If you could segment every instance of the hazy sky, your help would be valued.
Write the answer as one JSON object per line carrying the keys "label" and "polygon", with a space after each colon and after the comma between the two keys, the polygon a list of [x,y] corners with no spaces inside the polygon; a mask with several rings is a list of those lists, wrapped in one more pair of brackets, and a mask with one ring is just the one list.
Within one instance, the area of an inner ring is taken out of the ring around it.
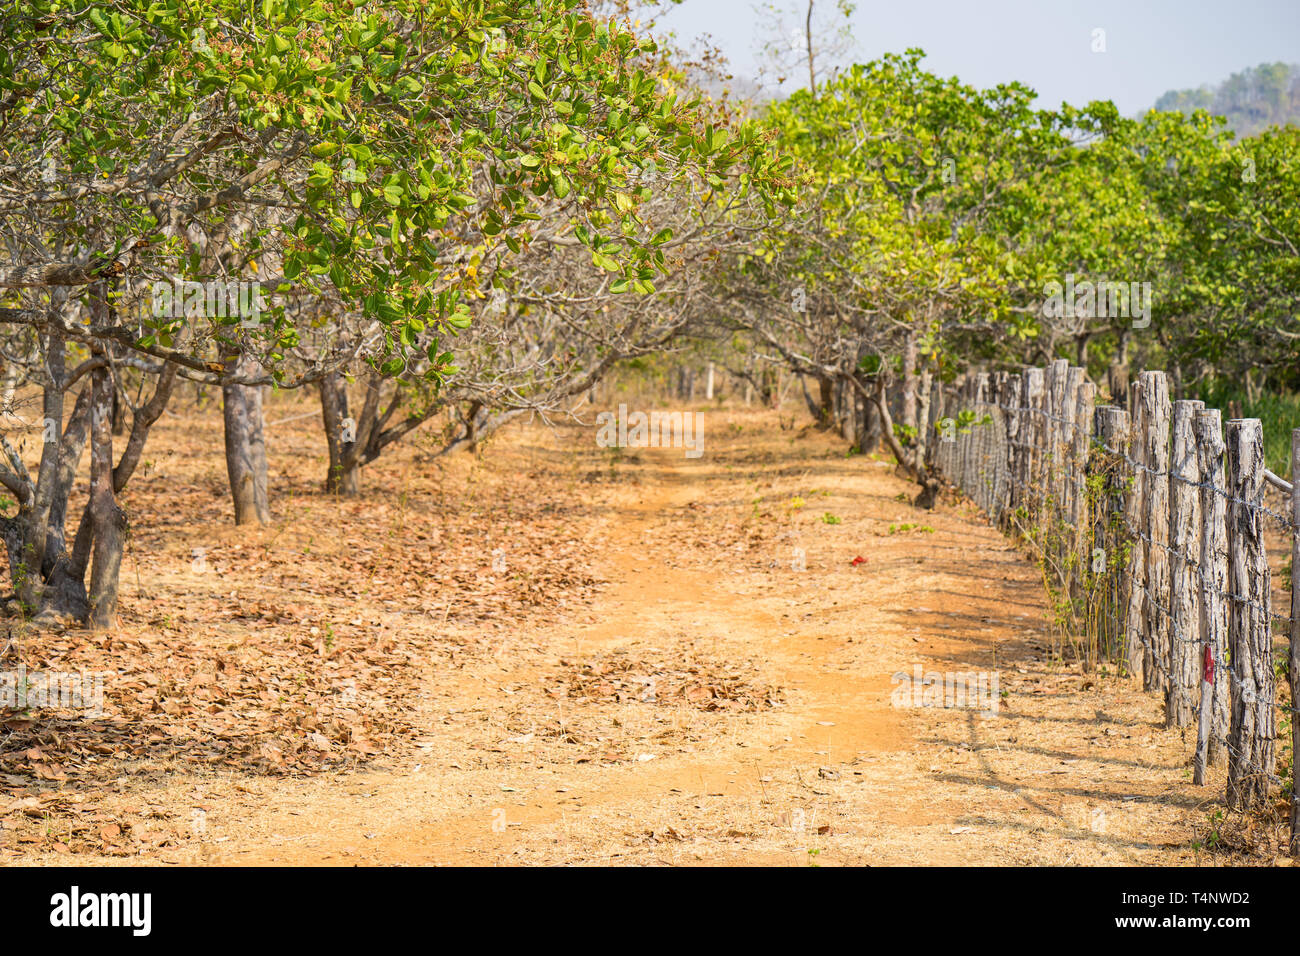
{"label": "hazy sky", "polygon": [[[1109,98],[1128,116],[1146,109],[1165,91],[1218,82],[1246,67],[1274,61],[1300,62],[1300,0],[1003,0],[859,0],[852,22],[858,62],[917,46],[925,50],[928,70],[982,87],[1017,79],[1038,91],[1042,108]],[[736,75],[753,77],[758,70],[762,22],[750,0],[687,0],[660,20],[660,27],[673,29],[683,41],[707,32],[727,56]],[[1092,53],[1094,28],[1105,30],[1105,53]],[[787,9],[807,9],[805,0],[775,0]],[[818,8],[833,6],[833,0],[818,0]]]}

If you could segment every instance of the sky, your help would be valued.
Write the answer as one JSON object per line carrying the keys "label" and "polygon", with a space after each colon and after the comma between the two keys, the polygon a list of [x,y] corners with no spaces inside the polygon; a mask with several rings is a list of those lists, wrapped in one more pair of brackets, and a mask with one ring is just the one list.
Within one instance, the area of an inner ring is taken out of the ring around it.
{"label": "sky", "polygon": [[[1300,0],[1092,0],[1088,3],[1053,0],[860,0],[851,22],[857,47],[851,61],[863,62],[913,46],[925,50],[927,70],[981,87],[1017,80],[1038,91],[1041,108],[1110,98],[1125,116],[1143,113],[1164,91],[1217,83],[1249,66],[1278,61],[1300,64]],[[672,29],[683,42],[705,33],[727,55],[736,76],[755,77],[761,55],[763,18],[757,15],[752,0],[687,0],[657,21],[660,30]],[[790,10],[806,10],[806,0],[772,0]],[[1096,29],[1104,30],[1104,52],[1093,52]],[[818,9],[833,7],[833,0],[817,0]]]}

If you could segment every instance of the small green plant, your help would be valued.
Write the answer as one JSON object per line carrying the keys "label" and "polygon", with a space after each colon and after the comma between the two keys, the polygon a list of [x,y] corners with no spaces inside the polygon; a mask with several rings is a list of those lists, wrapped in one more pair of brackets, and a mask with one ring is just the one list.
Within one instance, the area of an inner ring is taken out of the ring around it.
{"label": "small green plant", "polygon": [[1222,835],[1220,829],[1224,819],[1224,814],[1222,810],[1216,810],[1210,816],[1207,824],[1208,830],[1206,838],[1203,842],[1196,845],[1197,849],[1203,848],[1213,850],[1219,847],[1222,841]]}
{"label": "small green plant", "polygon": [[830,525],[837,525],[842,523],[842,519],[828,512],[824,512],[821,519],[823,523]]}
{"label": "small green plant", "polygon": [[890,524],[888,532],[890,535],[912,531],[914,530],[920,533],[935,533],[935,529],[929,526],[912,523],[901,523],[899,524]]}

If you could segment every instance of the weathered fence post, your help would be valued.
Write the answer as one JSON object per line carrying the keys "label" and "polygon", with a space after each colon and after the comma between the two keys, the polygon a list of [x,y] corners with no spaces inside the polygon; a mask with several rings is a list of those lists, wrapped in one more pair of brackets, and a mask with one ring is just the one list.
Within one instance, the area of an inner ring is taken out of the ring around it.
{"label": "weathered fence post", "polygon": [[1230,500],[1228,518],[1229,589],[1231,593],[1229,628],[1233,692],[1229,745],[1228,805],[1243,809],[1266,797],[1274,765],[1274,681],[1271,654],[1270,573],[1264,546],[1262,521],[1259,509],[1264,472],[1262,423],[1257,419],[1230,420],[1227,431]]}
{"label": "weathered fence post", "polygon": [[1300,751],[1300,715],[1296,713],[1300,689],[1300,587],[1297,582],[1300,566],[1300,429],[1294,429],[1291,436],[1291,456],[1290,479],[1292,486],[1290,506],[1291,540],[1291,594],[1289,644],[1289,672],[1292,713],[1291,717],[1293,773],[1290,822],[1290,851],[1293,856],[1300,855],[1300,787],[1296,786],[1295,760]]}
{"label": "weathered fence post", "polygon": [[999,371],[991,374],[985,409],[991,420],[989,427],[991,437],[986,445],[986,469],[990,476],[988,497],[989,513],[995,525],[1000,521],[1001,511],[1003,444],[1005,429],[1001,407],[1001,398],[1004,388],[1005,373]]}
{"label": "weathered fence post", "polygon": [[968,380],[963,378],[954,382],[949,398],[948,417],[953,421],[954,431],[954,442],[950,449],[950,472],[952,485],[964,491],[964,466],[967,438],[961,434],[959,426],[960,413],[965,408]]}
{"label": "weathered fence post", "polygon": [[1018,483],[1021,451],[1017,446],[1021,433],[1024,417],[1020,410],[1022,402],[1022,376],[1009,374],[1004,384],[1001,401],[1005,408],[1004,422],[1005,426],[1006,456],[1004,462],[1007,475],[1004,493],[1004,502],[1002,526],[1006,530],[1012,526],[1012,514],[1017,507],[1022,496]]}
{"label": "weathered fence post", "polygon": [[1145,446],[1144,499],[1145,519],[1141,526],[1150,540],[1146,553],[1146,599],[1144,603],[1143,634],[1147,649],[1144,689],[1164,692],[1170,678],[1169,559],[1167,548],[1169,539],[1169,421],[1171,408],[1166,377],[1162,371],[1143,371],[1140,376],[1144,409],[1144,432],[1140,437]]}
{"label": "weathered fence post", "polygon": [[954,485],[965,492],[965,470],[968,451],[969,435],[962,435],[959,425],[961,413],[967,409],[970,385],[969,378],[963,378],[956,386],[952,396],[956,402],[950,412],[956,427],[956,441],[952,448]]}
{"label": "weathered fence post", "polygon": [[1088,488],[1087,477],[1094,423],[1095,385],[1082,380],[1083,370],[1079,369],[1080,380],[1074,392],[1074,406],[1071,417],[1074,423],[1071,452],[1073,485],[1070,498],[1070,509],[1067,516],[1073,582],[1072,597],[1081,607],[1087,599],[1088,568],[1090,556],[1088,518]]}
{"label": "weathered fence post", "polygon": [[982,371],[975,376],[972,406],[974,417],[972,425],[972,447],[970,479],[972,483],[969,492],[979,507],[987,514],[991,511],[989,503],[989,461],[988,444],[990,437],[990,432],[987,426],[978,424],[986,414],[990,385],[990,375]]}
{"label": "weathered fence post", "polygon": [[1026,410],[1020,431],[1024,457],[1023,464],[1022,489],[1024,493],[1025,517],[1025,529],[1028,533],[1035,526],[1042,496],[1043,450],[1045,439],[1045,419],[1043,413],[1045,405],[1045,371],[1040,368],[1030,368],[1025,370],[1023,378],[1023,405]]}
{"label": "weathered fence post", "polygon": [[1197,752],[1194,767],[1194,783],[1203,784],[1206,765],[1219,765],[1225,761],[1230,699],[1229,672],[1226,660],[1228,616],[1226,485],[1224,461],[1225,451],[1220,412],[1217,408],[1197,411],[1194,423],[1198,456],[1202,523],[1200,566],[1200,628],[1202,685],[1199,711]]}
{"label": "weathered fence post", "polygon": [[1193,717],[1193,691],[1198,683],[1198,655],[1200,626],[1198,572],[1200,567],[1202,524],[1198,489],[1200,474],[1194,425],[1195,415],[1205,406],[1199,401],[1179,400],[1173,404],[1172,442],[1169,489],[1169,527],[1171,552],[1170,595],[1170,680],[1166,687],[1166,721],[1169,726],[1182,727],[1191,725]]}
{"label": "weathered fence post", "polygon": [[1068,523],[1074,499],[1076,466],[1073,455],[1075,434],[1078,424],[1075,420],[1078,387],[1082,382],[1082,369],[1070,366],[1067,362],[1060,372],[1059,401],[1055,413],[1057,468],[1056,498],[1053,516],[1054,546],[1053,561],[1057,569],[1057,582],[1061,598],[1068,602],[1075,593],[1076,570],[1073,560],[1076,529]]}
{"label": "weathered fence post", "polygon": [[1094,594],[1091,632],[1096,636],[1098,654],[1106,660],[1124,660],[1123,597],[1119,587],[1120,552],[1122,514],[1125,506],[1126,472],[1123,459],[1128,441],[1127,413],[1115,406],[1100,406],[1094,414],[1097,445],[1092,454],[1090,472],[1099,476],[1101,486],[1093,511],[1092,552],[1089,556]]}
{"label": "weathered fence post", "polygon": [[[1068,360],[1058,359],[1049,364],[1047,381],[1048,387],[1047,421],[1048,431],[1049,467],[1048,492],[1052,502],[1053,514],[1059,514],[1063,495],[1062,488],[1065,475],[1063,413],[1069,364]],[[1052,515],[1048,515],[1046,519],[1051,520]]]}
{"label": "weathered fence post", "polygon": [[1039,421],[1039,430],[1036,442],[1040,474],[1035,483],[1039,504],[1036,526],[1041,527],[1052,497],[1052,484],[1055,468],[1055,464],[1052,452],[1052,444],[1054,436],[1054,420],[1053,401],[1055,370],[1055,363],[1050,362],[1043,368],[1043,394],[1041,400],[1041,412],[1037,417]]}
{"label": "weathered fence post", "polygon": [[1144,624],[1146,560],[1147,544],[1138,534],[1144,527],[1144,513],[1145,473],[1140,469],[1145,460],[1145,445],[1144,436],[1147,423],[1142,381],[1130,381],[1129,407],[1131,411],[1129,437],[1129,457],[1138,464],[1129,467],[1125,508],[1125,530],[1128,542],[1128,572],[1124,579],[1125,658],[1130,675],[1139,677],[1145,673],[1149,652],[1144,643]]}
{"label": "weathered fence post", "polygon": [[1089,382],[1080,382],[1076,394],[1076,404],[1073,417],[1075,426],[1072,454],[1075,465],[1076,480],[1070,513],[1070,519],[1073,526],[1080,527],[1085,516],[1086,498],[1086,467],[1090,455],[1096,393],[1096,385]]}
{"label": "weathered fence post", "polygon": [[[1086,425],[1077,419],[1079,390],[1083,383],[1084,369],[1067,365],[1064,381],[1062,403],[1059,415],[1061,419],[1062,459],[1062,478],[1059,511],[1063,521],[1073,514],[1076,495],[1081,483],[1084,466],[1083,461],[1076,456],[1078,434],[1091,425],[1091,419]],[[1068,528],[1063,535],[1063,558],[1072,551]]]}
{"label": "weathered fence post", "polygon": [[963,401],[964,382],[958,381],[953,383],[946,395],[946,416],[951,424],[952,441],[947,448],[945,469],[951,484],[956,488],[961,488],[961,476],[960,469],[962,445],[963,441],[957,425]]}

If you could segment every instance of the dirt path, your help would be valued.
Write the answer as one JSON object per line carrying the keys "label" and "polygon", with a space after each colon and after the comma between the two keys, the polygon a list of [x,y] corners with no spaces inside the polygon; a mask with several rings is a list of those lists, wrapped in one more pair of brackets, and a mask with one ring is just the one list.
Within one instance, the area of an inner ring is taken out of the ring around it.
{"label": "dirt path", "polygon": [[[1189,744],[1160,726],[1158,701],[1123,684],[1047,663],[1045,601],[1033,567],[964,505],[917,513],[905,499],[911,489],[882,461],[845,457],[831,437],[778,430],[774,417],[735,412],[711,430],[708,454],[695,461],[667,449],[627,457],[554,446],[540,429],[511,438],[578,476],[586,521],[575,529],[607,585],[593,603],[546,628],[475,631],[482,652],[454,669],[431,666],[417,712],[422,733],[414,750],[383,769],[300,778],[232,775],[175,779],[146,795],[146,803],[202,807],[205,823],[197,839],[156,859],[241,864],[535,864],[580,863],[797,865],[1191,863],[1220,782],[1194,789],[1186,769]],[[1002,697],[995,717],[971,709],[892,706],[891,695],[918,665],[926,672],[996,672]]]}
{"label": "dirt path", "polygon": [[[629,655],[648,673],[647,660],[753,661],[760,683],[782,688],[784,704],[752,713],[665,715],[646,693],[611,703],[555,703],[555,727],[600,727],[608,749],[631,737],[634,759],[604,761],[555,753],[566,744],[538,745],[539,731],[494,726],[425,746],[430,757],[397,773],[349,777],[342,792],[320,783],[287,793],[274,784],[276,807],[252,823],[256,841],[231,834],[220,858],[239,863],[700,863],[783,864],[1138,863],[1194,861],[1188,844],[1207,814],[1195,807],[1218,788],[1199,791],[1186,783],[1184,742],[1158,726],[1158,703],[1113,680],[1099,681],[1044,664],[1044,608],[1033,568],[977,517],[951,508],[923,517],[896,497],[909,490],[884,463],[827,457],[814,438],[802,443],[807,461],[777,465],[786,436],[763,433],[761,446],[735,439],[696,462],[662,450],[620,467],[633,479],[596,506],[601,514],[586,538],[609,581],[588,623],[515,636],[513,645],[543,648],[539,655],[504,653],[469,678],[486,713],[507,704],[506,691],[544,676],[555,661],[606,661]],[[1006,696],[995,719],[970,710],[892,707],[893,674],[927,671],[997,671]],[[775,533],[737,538],[737,517],[755,496],[775,510]],[[504,759],[477,770],[458,757],[458,745],[494,749]],[[803,547],[806,571],[793,570],[794,547]],[[676,745],[659,749],[648,743],[664,732]],[[435,678],[430,698],[447,693]]]}

